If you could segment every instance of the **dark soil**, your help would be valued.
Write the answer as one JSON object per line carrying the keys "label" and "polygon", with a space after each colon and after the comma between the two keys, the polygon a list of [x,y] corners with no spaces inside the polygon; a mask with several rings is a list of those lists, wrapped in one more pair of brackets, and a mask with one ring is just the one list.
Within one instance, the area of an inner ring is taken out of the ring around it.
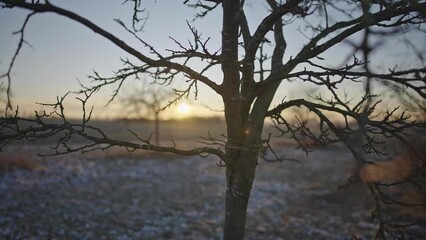
{"label": "dark soil", "polygon": [[[223,222],[225,185],[224,168],[216,166],[217,160],[213,158],[180,158],[159,156],[126,158],[124,157],[102,158],[95,155],[70,155],[63,157],[56,157],[33,159],[36,163],[31,169],[17,169],[0,172],[0,239],[189,239],[221,239]],[[300,163],[287,161],[276,163],[260,162],[249,205],[247,225],[246,239],[355,239],[355,236],[364,239],[373,239],[378,225],[377,221],[370,221],[368,217],[373,207],[373,201],[363,183],[352,184],[346,189],[336,189],[351,175],[352,165],[350,154],[340,149],[318,149],[306,156],[290,147],[281,147],[287,156],[299,158]],[[426,239],[421,224],[410,228],[414,234],[410,235],[412,239]]]}

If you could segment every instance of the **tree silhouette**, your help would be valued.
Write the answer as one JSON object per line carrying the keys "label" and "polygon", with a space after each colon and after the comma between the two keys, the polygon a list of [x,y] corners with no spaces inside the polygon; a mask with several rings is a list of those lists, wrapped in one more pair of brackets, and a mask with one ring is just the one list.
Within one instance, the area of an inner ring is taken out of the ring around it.
{"label": "tree silhouette", "polygon": [[0,112],[2,114],[4,113],[7,107],[6,105],[7,101],[6,96],[7,98],[7,89],[2,85],[4,84],[0,84],[0,103],[2,106]]}
{"label": "tree silhouette", "polygon": [[[283,135],[290,135],[305,149],[298,136],[308,137],[323,145],[342,143],[349,149],[360,168],[369,162],[369,153],[384,154],[385,139],[393,138],[410,147],[405,138],[410,129],[425,129],[424,119],[414,117],[424,116],[426,92],[426,70],[423,59],[425,54],[416,47],[415,38],[409,34],[425,37],[426,2],[413,0],[401,1],[356,1],[290,0],[284,1],[264,0],[270,10],[257,26],[251,24],[246,16],[246,0],[185,0],[183,4],[196,10],[195,20],[206,17],[213,11],[221,11],[223,16],[221,49],[219,53],[208,48],[209,39],[203,40],[197,29],[188,22],[192,40],[187,45],[174,40],[180,49],[170,51],[165,55],[140,37],[137,32],[143,19],[143,2],[139,0],[125,1],[134,4],[132,28],[120,20],[115,20],[146,47],[147,51],[139,51],[124,41],[80,15],[57,6],[47,1],[0,0],[3,8],[20,8],[31,10],[20,31],[21,38],[8,72],[2,76],[11,81],[10,71],[22,45],[28,20],[34,16],[45,12],[56,13],[80,24],[113,43],[137,60],[123,60],[125,66],[109,78],[96,73],[91,77],[97,85],[82,88],[80,100],[83,105],[82,123],[70,123],[64,115],[63,98],[50,105],[56,109],[52,114],[63,119],[63,124],[52,124],[45,121],[50,114],[37,114],[36,119],[23,119],[18,114],[1,118],[2,134],[0,143],[1,148],[13,140],[25,138],[31,140],[62,133],[55,154],[114,146],[126,147],[129,151],[138,150],[147,150],[189,155],[213,154],[217,156],[226,167],[226,198],[224,232],[224,240],[236,240],[244,238],[247,208],[261,148],[270,147],[268,139],[262,139],[265,119],[270,116]],[[118,141],[110,138],[99,129],[88,125],[91,112],[86,110],[85,105],[90,96],[104,86],[117,84],[116,97],[123,81],[142,73],[148,73],[161,83],[177,82],[183,75],[188,85],[184,91],[178,92],[177,99],[187,96],[201,84],[208,86],[222,98],[224,106],[224,115],[227,129],[225,145],[213,139],[210,145],[192,149],[181,149],[156,145],[145,139],[139,138],[139,142]],[[376,49],[391,47],[381,42],[405,35],[405,47],[418,56],[419,63],[402,66],[387,66],[383,69],[378,69],[374,58]],[[399,230],[410,225],[389,223],[382,215],[382,203],[406,204],[390,199],[383,189],[387,186],[374,181],[366,183],[376,201],[376,207],[371,216],[379,221],[377,239],[404,236]],[[303,85],[314,86],[320,91],[315,95],[284,99],[278,105],[271,104],[281,84],[284,88],[294,82]],[[290,120],[287,113],[295,108],[305,108],[316,117],[317,122],[315,130],[302,120]],[[287,27],[297,24],[306,41],[289,50],[286,43],[293,38],[287,32]],[[330,51],[341,49],[342,43],[353,49],[341,65],[327,55]],[[73,149],[67,142],[73,135],[79,135],[92,143]],[[409,96],[413,104],[408,108],[403,101],[389,101],[385,93]],[[213,79],[205,73],[219,65],[223,74],[220,79]],[[360,93],[342,91],[345,86],[360,85]],[[200,71],[190,65],[194,61],[205,65]],[[420,166],[424,167],[424,156],[416,153],[421,162]],[[385,94],[380,95],[374,88],[383,89]],[[359,179],[355,173],[350,182]],[[284,159],[276,155],[276,160]],[[426,206],[421,203],[415,205]]]}
{"label": "tree silhouette", "polygon": [[160,144],[159,136],[160,138],[160,117],[161,111],[170,106],[170,99],[174,96],[173,92],[169,91],[162,86],[158,86],[150,85],[145,82],[143,82],[141,86],[130,93],[123,96],[120,100],[122,107],[131,113],[126,115],[132,115],[140,118],[153,117],[154,123],[154,142],[156,146]]}

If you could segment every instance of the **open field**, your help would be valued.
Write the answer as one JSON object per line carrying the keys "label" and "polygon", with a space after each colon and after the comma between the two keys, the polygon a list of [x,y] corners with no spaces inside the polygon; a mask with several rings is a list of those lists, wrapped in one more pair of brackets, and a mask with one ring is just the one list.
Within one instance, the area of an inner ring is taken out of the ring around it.
{"label": "open field", "polygon": [[[137,152],[130,154],[121,149],[112,149],[84,154],[74,154],[52,157],[36,157],[34,153],[44,152],[52,139],[39,145],[17,145],[9,147],[0,157],[0,163],[5,163],[0,171],[0,239],[195,239],[220,239],[223,221],[225,185],[224,168],[216,165],[219,159],[195,157],[184,158],[166,154],[155,154],[147,152]],[[374,202],[363,183],[358,182],[340,190],[337,186],[344,184],[353,171],[353,162],[350,153],[341,147],[317,148],[307,156],[288,141],[274,140],[275,150],[289,158],[297,158],[301,163],[289,161],[271,163],[260,160],[248,210],[247,239],[352,239],[356,236],[362,239],[373,239],[378,224],[368,218]],[[197,123],[164,123],[162,141],[165,145],[170,144],[170,132],[178,146],[190,148],[192,142],[208,131],[214,136],[220,136],[222,130],[217,122]],[[412,232],[411,239],[425,239],[425,208],[413,208],[406,210],[394,208],[392,219],[406,221],[419,220],[424,222],[409,228]],[[99,125],[118,138],[131,139],[125,128],[143,134],[150,134],[148,123],[140,124],[122,122],[113,124],[100,121]],[[412,201],[422,197],[421,193],[410,191],[404,195]]]}

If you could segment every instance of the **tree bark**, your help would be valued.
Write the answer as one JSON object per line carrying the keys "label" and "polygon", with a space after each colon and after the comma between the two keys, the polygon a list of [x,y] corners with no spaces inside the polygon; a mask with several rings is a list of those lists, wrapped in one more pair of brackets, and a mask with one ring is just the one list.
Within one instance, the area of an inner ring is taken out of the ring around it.
{"label": "tree bark", "polygon": [[226,167],[226,178],[227,182],[225,208],[224,240],[243,240],[245,232],[247,207],[255,177],[255,172],[257,165],[259,149],[259,145],[261,138],[261,131],[256,131],[256,129],[262,129],[263,122],[257,122],[261,124],[255,127],[249,122],[245,133],[245,140],[238,150],[238,158],[231,161]]}
{"label": "tree bark", "polygon": [[252,161],[238,161],[245,164],[237,167],[227,166],[226,172],[227,178],[226,200],[225,205],[225,219],[223,240],[243,240],[245,232],[246,218],[247,208],[255,173],[255,167],[251,168],[247,163]]}

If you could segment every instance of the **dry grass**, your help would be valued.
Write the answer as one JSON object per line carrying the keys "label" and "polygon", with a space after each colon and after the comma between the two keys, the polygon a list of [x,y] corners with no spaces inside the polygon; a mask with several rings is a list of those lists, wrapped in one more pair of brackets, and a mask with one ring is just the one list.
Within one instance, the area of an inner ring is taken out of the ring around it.
{"label": "dry grass", "polygon": [[37,165],[35,160],[33,156],[32,156],[28,153],[21,153],[16,152],[12,153],[1,153],[0,156],[0,172],[4,172],[17,170],[19,169],[28,170],[32,171],[37,169]]}
{"label": "dry grass", "polygon": [[[387,182],[385,183],[401,182],[410,179],[418,179],[424,183],[424,175],[418,177],[417,174],[424,174],[423,156],[421,153],[415,154],[411,152],[405,152],[407,153],[397,154],[387,161],[380,162],[376,162],[372,164],[366,164],[362,166],[359,172],[360,179],[365,182]],[[405,184],[403,185],[396,185],[387,189],[387,194],[398,202],[410,205],[410,207],[402,206],[399,204],[392,204],[388,205],[400,216],[412,217],[426,220],[426,211],[423,205],[426,203],[426,194],[424,186],[422,187]]]}
{"label": "dry grass", "polygon": [[394,156],[391,160],[382,162],[376,162],[372,164],[365,164],[360,170],[359,174],[362,181],[367,182],[390,182],[401,181],[409,177],[418,164],[419,160],[413,156],[408,154]]}

